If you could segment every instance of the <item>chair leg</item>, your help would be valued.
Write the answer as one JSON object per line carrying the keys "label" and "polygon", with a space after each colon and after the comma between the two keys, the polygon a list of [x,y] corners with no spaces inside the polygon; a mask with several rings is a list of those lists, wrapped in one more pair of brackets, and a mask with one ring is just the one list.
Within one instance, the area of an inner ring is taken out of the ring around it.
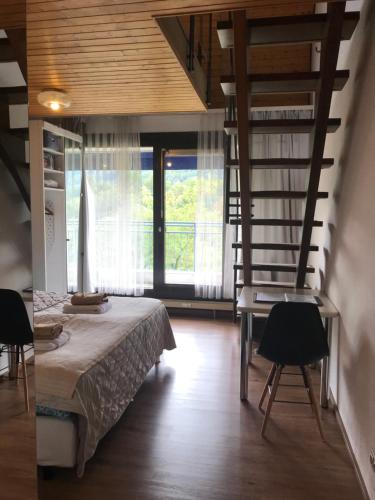
{"label": "chair leg", "polygon": [[29,412],[29,396],[28,385],[27,372],[25,358],[24,350],[23,346],[20,346],[21,360],[22,364],[23,380],[24,389],[25,407],[26,411]]}
{"label": "chair leg", "polygon": [[320,435],[323,441],[325,441],[324,433],[323,432],[321,420],[319,412],[318,406],[313,389],[311,377],[309,370],[305,367],[301,365],[301,369],[305,384],[313,411],[315,415]]}
{"label": "chair leg", "polygon": [[263,403],[268,390],[268,387],[272,384],[276,370],[276,366],[275,362],[272,366],[270,371],[260,399],[258,406],[259,410],[263,409],[262,408]]}
{"label": "chair leg", "polygon": [[304,383],[304,386],[308,395],[311,406],[312,411],[315,415],[315,410],[314,410],[312,397],[310,389],[309,382],[307,375],[307,371],[305,367],[306,366],[301,365],[300,368],[302,375]]}
{"label": "chair leg", "polygon": [[262,426],[261,433],[262,437],[264,437],[267,424],[268,418],[270,414],[272,405],[275,398],[279,383],[283,367],[282,365],[277,365],[276,370],[272,387],[266,410]]}
{"label": "chair leg", "polygon": [[15,368],[14,372],[16,379],[16,383],[18,386],[19,376],[19,371],[18,371],[20,355],[19,347],[17,344],[16,348],[15,361]]}

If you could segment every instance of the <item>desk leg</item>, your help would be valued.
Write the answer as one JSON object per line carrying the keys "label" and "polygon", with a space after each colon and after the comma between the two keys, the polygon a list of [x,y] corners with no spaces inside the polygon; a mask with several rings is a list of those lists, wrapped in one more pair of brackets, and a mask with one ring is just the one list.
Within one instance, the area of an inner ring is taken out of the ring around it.
{"label": "desk leg", "polygon": [[248,396],[248,344],[247,340],[248,332],[248,328],[247,321],[248,323],[248,318],[246,313],[241,313],[241,330],[240,353],[240,396],[241,400],[247,400]]}
{"label": "desk leg", "polygon": [[[328,407],[328,393],[329,371],[329,357],[327,356],[322,360],[321,375],[320,403],[321,407],[326,408]],[[331,344],[332,322],[332,318],[325,318],[325,324],[329,349],[331,349]]]}
{"label": "desk leg", "polygon": [[247,313],[247,328],[248,348],[248,364],[252,363],[253,343],[253,314],[251,313]]}

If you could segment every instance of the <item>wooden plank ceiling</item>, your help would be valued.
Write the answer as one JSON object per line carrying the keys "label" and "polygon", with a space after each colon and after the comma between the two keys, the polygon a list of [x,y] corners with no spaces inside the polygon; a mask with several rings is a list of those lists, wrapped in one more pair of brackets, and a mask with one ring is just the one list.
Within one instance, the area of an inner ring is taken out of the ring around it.
{"label": "wooden plank ceiling", "polygon": [[[65,115],[98,115],[176,112],[197,112],[205,110],[205,104],[201,101],[160,30],[154,17],[225,11],[241,8],[247,8],[249,16],[256,17],[302,14],[313,12],[314,0],[302,0],[292,2],[288,0],[178,0],[80,0],[27,0],[28,73],[30,114],[34,116],[47,116],[49,111],[37,104],[37,94],[45,88],[60,88],[70,93],[73,103]],[[257,49],[252,55],[257,72],[289,70],[303,71],[310,68],[310,48],[302,45],[291,51],[282,46],[271,50]],[[214,82],[213,105],[222,105],[222,100],[219,88],[219,75],[223,73],[222,55],[215,32],[214,42],[213,78]]]}

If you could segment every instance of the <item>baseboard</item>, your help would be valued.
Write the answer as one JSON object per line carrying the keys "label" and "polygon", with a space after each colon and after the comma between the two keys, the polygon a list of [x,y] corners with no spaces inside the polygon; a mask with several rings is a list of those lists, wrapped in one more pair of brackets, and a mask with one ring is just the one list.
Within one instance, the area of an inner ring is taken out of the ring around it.
{"label": "baseboard", "polygon": [[347,433],[343,422],[336,402],[330,389],[329,394],[329,400],[332,407],[341,432],[347,449],[354,467],[355,471],[362,493],[364,500],[371,500],[367,490],[361,471],[354,453]]}
{"label": "baseboard", "polygon": [[159,299],[164,303],[166,307],[170,308],[187,309],[200,309],[204,310],[227,311],[232,311],[233,307],[233,302],[220,301],[198,300],[194,301],[194,300],[165,299]]}

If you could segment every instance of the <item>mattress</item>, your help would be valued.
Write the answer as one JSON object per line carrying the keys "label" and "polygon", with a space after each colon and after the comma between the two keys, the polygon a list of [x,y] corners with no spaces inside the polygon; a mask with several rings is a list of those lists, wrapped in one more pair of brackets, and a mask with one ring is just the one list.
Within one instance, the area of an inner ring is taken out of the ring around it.
{"label": "mattress", "polygon": [[43,466],[72,467],[76,466],[78,437],[77,434],[77,428],[74,416],[65,419],[61,419],[51,416],[36,416],[37,445],[37,451],[38,465]]}
{"label": "mattress", "polygon": [[[77,472],[80,477],[83,473],[85,464],[93,455],[99,441],[119,419],[135,395],[152,366],[165,349],[174,349],[176,345],[166,309],[159,300],[144,298],[111,297],[112,308],[107,313],[100,315],[89,315],[85,314],[67,315],[62,313],[64,303],[69,300],[69,296],[60,296],[37,291],[35,295],[35,307],[34,322],[60,321],[64,323],[64,330],[70,331],[71,341],[55,351],[36,355],[36,394],[37,404],[77,414],[78,430]],[[82,356],[77,356],[77,352],[82,352]]]}

